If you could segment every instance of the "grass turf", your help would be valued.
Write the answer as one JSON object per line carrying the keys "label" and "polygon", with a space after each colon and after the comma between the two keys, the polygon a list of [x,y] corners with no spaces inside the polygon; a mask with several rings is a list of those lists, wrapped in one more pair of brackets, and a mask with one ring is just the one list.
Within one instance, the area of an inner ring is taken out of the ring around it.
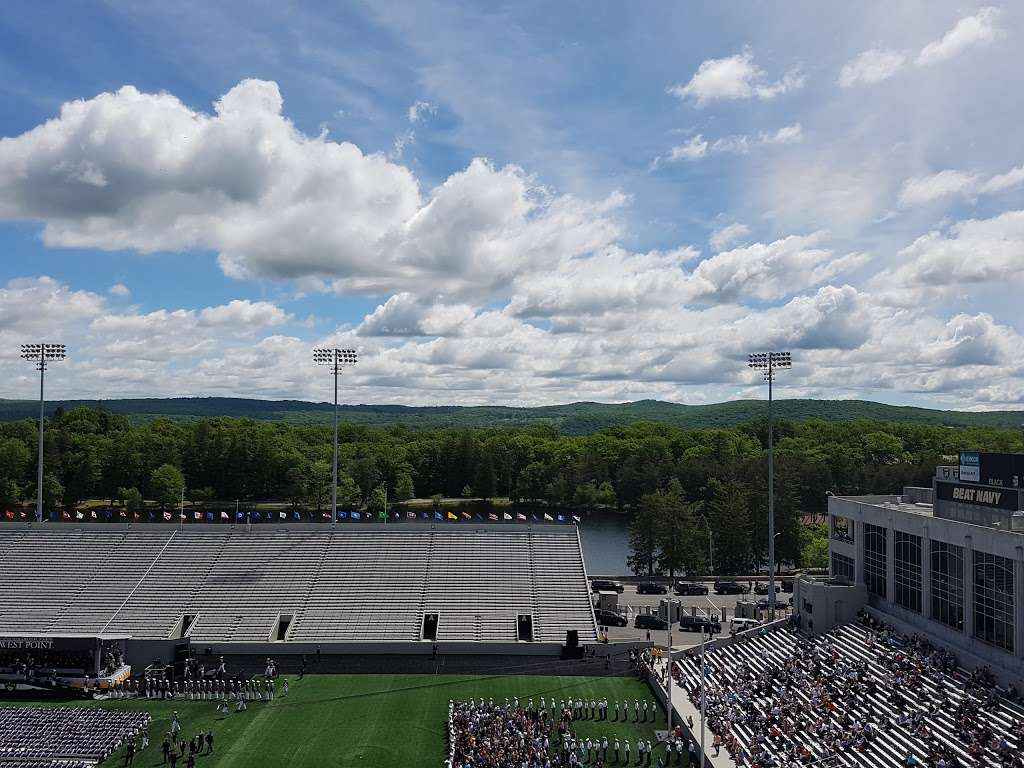
{"label": "grass turf", "polygon": [[[118,709],[146,709],[152,716],[150,748],[137,754],[133,765],[144,767],[160,765],[163,734],[169,730],[172,712],[178,711],[184,739],[212,729],[215,740],[215,754],[201,756],[196,763],[203,768],[249,768],[255,766],[292,768],[441,766],[446,756],[446,726],[448,701],[492,696],[498,702],[517,696],[523,706],[531,696],[537,704],[540,697],[625,700],[655,701],[648,687],[634,678],[594,677],[376,675],[308,675],[301,681],[289,675],[290,693],[270,703],[250,702],[247,712],[218,715],[215,701],[114,700],[73,704]],[[634,745],[638,737],[653,739],[653,730],[666,728],[664,710],[659,710],[657,722],[578,721],[575,728],[577,735],[629,739]],[[107,765],[123,765],[122,752],[107,761]]]}

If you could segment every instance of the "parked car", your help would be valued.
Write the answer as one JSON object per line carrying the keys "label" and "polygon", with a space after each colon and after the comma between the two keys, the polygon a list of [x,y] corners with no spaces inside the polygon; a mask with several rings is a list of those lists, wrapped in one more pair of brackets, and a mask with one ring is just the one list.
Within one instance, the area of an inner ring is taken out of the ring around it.
{"label": "parked car", "polygon": [[[770,599],[766,597],[758,600],[756,604],[759,609],[764,610],[770,610]],[[779,598],[776,598],[775,605],[777,610],[781,612],[785,610],[785,604],[783,600]]]}
{"label": "parked car", "polygon": [[680,631],[689,631],[694,632],[703,631],[712,634],[717,634],[721,632],[721,624],[716,620],[710,619],[705,616],[687,616],[685,615],[680,617],[679,624]]}
{"label": "parked car", "polygon": [[719,595],[739,595],[746,594],[750,591],[747,586],[733,580],[717,580],[714,584],[714,592]]}
{"label": "parked car", "polygon": [[609,626],[624,627],[628,626],[628,621],[627,617],[623,615],[609,610],[595,609],[595,617],[599,626]]}
{"label": "parked car", "polygon": [[636,590],[638,594],[667,594],[668,590],[665,585],[653,582],[642,582],[637,585]]}
{"label": "parked car", "polygon": [[792,593],[794,590],[794,579],[781,580],[781,587],[783,592]]}
{"label": "parked car", "polygon": [[674,593],[681,596],[690,595],[707,595],[709,591],[707,585],[699,582],[692,582],[680,581],[675,584],[673,588]]}
{"label": "parked car", "polygon": [[642,629],[663,630],[668,630],[668,622],[665,620],[653,614],[637,614],[634,620],[634,627]]}
{"label": "parked car", "polygon": [[[767,581],[759,581],[755,582],[754,589],[755,594],[764,595],[769,594],[769,585]],[[775,588],[776,595],[780,592],[780,585],[776,583]]]}
{"label": "parked car", "polygon": [[761,622],[755,619],[745,618],[734,618],[731,623],[730,628],[730,635],[734,635],[760,626]]}
{"label": "parked car", "polygon": [[591,583],[592,592],[609,591],[613,591],[621,594],[624,590],[623,584],[619,582],[610,580],[593,580]]}

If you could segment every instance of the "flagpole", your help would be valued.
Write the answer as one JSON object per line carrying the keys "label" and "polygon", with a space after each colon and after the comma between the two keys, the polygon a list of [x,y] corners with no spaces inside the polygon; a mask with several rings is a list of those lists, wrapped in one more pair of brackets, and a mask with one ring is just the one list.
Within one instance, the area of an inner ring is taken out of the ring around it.
{"label": "flagpole", "polygon": [[183,525],[184,515],[184,507],[183,509],[184,501],[184,484],[181,489],[181,495],[179,513],[179,529],[182,529]]}

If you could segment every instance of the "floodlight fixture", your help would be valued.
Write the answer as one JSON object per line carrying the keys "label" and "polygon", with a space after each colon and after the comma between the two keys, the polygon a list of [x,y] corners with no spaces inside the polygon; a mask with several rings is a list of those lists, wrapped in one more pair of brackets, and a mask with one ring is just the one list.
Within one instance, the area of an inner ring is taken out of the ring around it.
{"label": "floodlight fixture", "polygon": [[332,499],[331,522],[332,526],[336,525],[337,515],[338,451],[338,378],[343,368],[353,366],[358,362],[358,351],[351,348],[315,348],[313,352],[313,361],[315,365],[330,368],[334,378],[334,424],[333,447],[332,490]]}
{"label": "floodlight fixture", "polygon": [[21,345],[20,356],[27,361],[34,362],[40,374],[39,430],[38,435],[36,521],[41,524],[43,517],[44,433],[44,387],[45,371],[49,363],[62,361],[66,359],[66,345],[57,343],[27,343]]}
{"label": "floodlight fixture", "polygon": [[764,379],[768,384],[769,395],[768,400],[768,514],[769,604],[769,619],[773,621],[775,617],[775,577],[776,565],[775,561],[774,500],[773,413],[773,385],[776,369],[790,369],[792,365],[791,353],[787,351],[754,352],[748,355],[748,368],[762,371]]}

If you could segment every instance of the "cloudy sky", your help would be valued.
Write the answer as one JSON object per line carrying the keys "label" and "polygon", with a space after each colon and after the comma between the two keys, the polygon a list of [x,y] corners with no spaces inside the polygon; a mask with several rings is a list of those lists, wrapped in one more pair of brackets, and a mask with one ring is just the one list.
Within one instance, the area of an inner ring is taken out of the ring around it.
{"label": "cloudy sky", "polygon": [[16,349],[25,340],[64,341],[71,355],[48,379],[53,397],[220,395],[325,400],[330,379],[310,365],[314,345],[356,346],[362,358],[343,383],[345,402],[516,405],[654,398],[694,403],[763,396],[763,386],[744,364],[748,351],[791,349],[795,368],[780,378],[783,396],[850,398],[963,409],[1024,408],[1024,131],[1024,6],[964,2],[614,3],[477,3],[431,0],[366,2],[50,2],[6,0],[0,29],[0,398],[32,398],[37,383]]}

